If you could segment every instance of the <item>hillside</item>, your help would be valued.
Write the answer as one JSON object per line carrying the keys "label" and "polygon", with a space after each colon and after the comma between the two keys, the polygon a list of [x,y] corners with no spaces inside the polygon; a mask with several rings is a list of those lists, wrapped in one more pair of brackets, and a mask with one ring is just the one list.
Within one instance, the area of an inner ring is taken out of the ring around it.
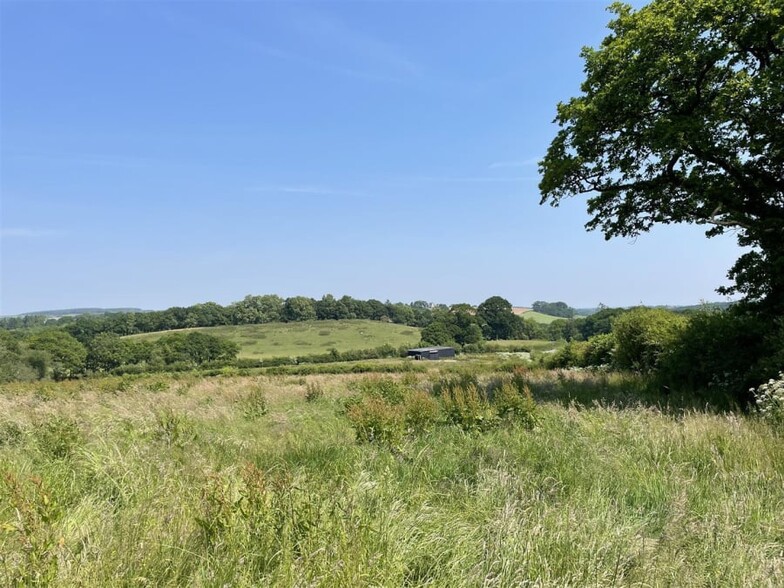
{"label": "hillside", "polygon": [[556,320],[564,319],[561,317],[556,317],[531,310],[526,312],[525,312],[520,315],[523,319],[528,320],[532,320],[535,322],[543,324],[549,324]]}
{"label": "hillside", "polygon": [[175,332],[200,331],[231,340],[240,346],[239,357],[257,359],[286,356],[301,356],[326,353],[333,349],[342,352],[375,348],[386,344],[395,347],[416,345],[420,340],[420,329],[411,326],[368,320],[327,320],[323,321],[311,321],[197,328],[132,335],[131,338],[153,340]]}
{"label": "hillside", "polygon": [[105,308],[92,307],[88,308],[77,308],[65,309],[47,310],[28,312],[16,315],[9,315],[7,318],[29,316],[45,316],[51,318],[59,318],[67,316],[94,315],[100,315],[114,313],[136,313],[145,311],[139,308],[132,307],[112,308]]}

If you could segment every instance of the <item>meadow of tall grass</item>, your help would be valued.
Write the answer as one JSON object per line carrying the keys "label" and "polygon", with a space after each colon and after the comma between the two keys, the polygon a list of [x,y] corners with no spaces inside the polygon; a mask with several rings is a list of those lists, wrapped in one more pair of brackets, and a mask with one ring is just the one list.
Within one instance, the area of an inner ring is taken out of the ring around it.
{"label": "meadow of tall grass", "polygon": [[670,394],[666,398],[632,375],[515,370],[477,371],[460,365],[396,374],[117,377],[70,382],[5,385],[0,396],[0,585],[117,586],[784,586],[784,436],[780,428],[753,415]]}

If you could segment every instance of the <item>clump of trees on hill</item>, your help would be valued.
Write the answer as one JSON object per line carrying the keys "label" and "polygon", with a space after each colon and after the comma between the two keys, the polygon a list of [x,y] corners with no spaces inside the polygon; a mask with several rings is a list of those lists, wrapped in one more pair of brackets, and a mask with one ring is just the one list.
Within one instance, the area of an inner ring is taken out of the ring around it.
{"label": "clump of trees on hill", "polygon": [[576,314],[574,309],[570,307],[564,302],[555,302],[535,301],[532,306],[532,310],[544,314],[557,317],[566,318],[573,318]]}

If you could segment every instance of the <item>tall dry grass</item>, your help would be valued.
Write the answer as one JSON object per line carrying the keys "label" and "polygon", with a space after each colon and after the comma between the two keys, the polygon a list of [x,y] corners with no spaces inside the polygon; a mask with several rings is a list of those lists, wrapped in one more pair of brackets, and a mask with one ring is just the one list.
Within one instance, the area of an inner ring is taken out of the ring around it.
{"label": "tall dry grass", "polygon": [[[631,376],[518,371],[515,377],[535,398],[536,421],[529,423],[500,418],[494,427],[464,427],[447,419],[442,401],[444,378],[455,378],[451,366],[438,373],[378,377],[347,375],[200,378],[192,377],[111,378],[58,384],[29,384],[6,387],[0,395],[0,585],[115,586],[423,586],[784,586],[784,434],[754,417],[656,396]],[[393,445],[356,441],[345,401],[356,396],[375,398],[401,408],[400,435]],[[482,411],[501,400],[513,407],[510,374],[485,372],[460,376],[483,392]],[[413,409],[428,417],[408,420]]]}

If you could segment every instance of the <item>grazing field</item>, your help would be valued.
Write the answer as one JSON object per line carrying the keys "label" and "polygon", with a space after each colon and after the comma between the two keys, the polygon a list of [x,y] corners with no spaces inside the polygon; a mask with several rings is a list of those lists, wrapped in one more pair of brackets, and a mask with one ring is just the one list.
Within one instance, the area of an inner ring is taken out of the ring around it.
{"label": "grazing field", "polygon": [[104,378],[76,382],[6,385],[0,403],[0,585],[163,586],[768,586],[784,586],[784,435],[753,417],[707,409],[703,401],[686,402],[673,394],[664,402],[636,376],[538,371],[494,372],[435,362],[426,371],[391,376],[365,375]]}
{"label": "grazing field", "polygon": [[415,346],[421,339],[420,331],[417,327],[369,320],[327,320],[323,321],[313,321],[199,328],[151,333],[131,336],[136,338],[153,340],[174,332],[199,331],[232,340],[240,346],[240,358],[263,358],[287,356],[301,356],[328,353],[332,348],[341,352],[376,348],[386,344],[394,347],[407,346]]}
{"label": "grazing field", "polygon": [[527,311],[520,315],[523,319],[528,320],[532,320],[535,322],[542,324],[549,324],[556,320],[561,320],[562,317],[557,317],[541,313],[534,311]]}

